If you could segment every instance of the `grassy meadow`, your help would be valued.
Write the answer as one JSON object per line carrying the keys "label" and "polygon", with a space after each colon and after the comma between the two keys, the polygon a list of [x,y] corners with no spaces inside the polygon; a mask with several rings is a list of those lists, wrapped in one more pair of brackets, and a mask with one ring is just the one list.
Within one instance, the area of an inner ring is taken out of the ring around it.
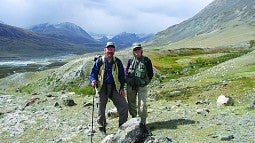
{"label": "grassy meadow", "polygon": [[[215,96],[222,94],[233,95],[236,97],[241,96],[248,91],[252,91],[255,86],[254,77],[255,70],[254,69],[254,62],[250,62],[253,60],[246,57],[255,49],[251,48],[225,48],[207,49],[195,48],[193,49],[163,50],[153,50],[145,52],[152,59],[153,65],[156,71],[157,71],[154,78],[160,84],[155,88],[158,89],[163,86],[166,87],[159,90],[160,94],[153,95],[160,99],[163,98],[172,100],[172,98],[183,99],[187,98],[188,99],[192,98],[197,95],[206,93],[210,91],[218,94],[210,97],[216,98]],[[233,64],[234,69],[229,69],[231,64]],[[227,63],[231,63],[226,66],[224,65]],[[239,58],[245,60],[239,61]],[[240,62],[233,62],[237,60]],[[171,83],[173,85],[167,85]],[[179,85],[182,83],[184,85]]]}

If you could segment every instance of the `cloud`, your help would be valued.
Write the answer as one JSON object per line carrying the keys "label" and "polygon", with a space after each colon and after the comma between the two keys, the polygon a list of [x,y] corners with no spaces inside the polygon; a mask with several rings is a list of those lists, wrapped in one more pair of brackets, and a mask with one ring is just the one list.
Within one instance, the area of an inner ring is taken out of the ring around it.
{"label": "cloud", "polygon": [[136,0],[118,1],[116,0],[1,0],[0,11],[0,21],[3,21],[4,23],[20,27],[28,27],[32,25],[43,23],[52,23],[71,22],[80,26],[85,30],[89,32],[113,34],[117,34],[121,32],[146,33],[155,33],[165,29],[171,25],[176,24],[193,16],[214,0]]}

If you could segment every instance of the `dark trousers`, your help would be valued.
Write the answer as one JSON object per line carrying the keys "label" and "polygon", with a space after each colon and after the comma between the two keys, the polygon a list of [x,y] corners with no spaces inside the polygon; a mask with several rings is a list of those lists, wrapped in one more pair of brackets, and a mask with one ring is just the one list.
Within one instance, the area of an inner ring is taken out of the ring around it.
{"label": "dark trousers", "polygon": [[106,117],[105,115],[106,105],[108,101],[108,99],[111,99],[113,103],[117,109],[117,110],[119,114],[119,126],[126,122],[128,117],[128,105],[126,100],[125,97],[121,97],[118,91],[117,91],[115,86],[111,84],[103,84],[103,85],[99,92],[99,98],[97,99],[98,107],[98,119],[97,121],[100,127],[105,127],[106,125]]}

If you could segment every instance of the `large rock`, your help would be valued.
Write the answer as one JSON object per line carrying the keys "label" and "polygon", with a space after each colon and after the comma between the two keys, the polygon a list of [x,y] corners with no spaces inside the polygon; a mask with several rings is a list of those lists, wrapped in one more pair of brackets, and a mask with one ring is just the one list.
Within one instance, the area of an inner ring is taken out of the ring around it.
{"label": "large rock", "polygon": [[146,143],[144,142],[156,143],[155,139],[151,137],[151,133],[149,129],[147,127],[147,131],[142,130],[139,125],[140,121],[138,118],[132,118],[121,126],[118,131],[115,135],[111,134],[107,136],[103,139],[101,143]]}

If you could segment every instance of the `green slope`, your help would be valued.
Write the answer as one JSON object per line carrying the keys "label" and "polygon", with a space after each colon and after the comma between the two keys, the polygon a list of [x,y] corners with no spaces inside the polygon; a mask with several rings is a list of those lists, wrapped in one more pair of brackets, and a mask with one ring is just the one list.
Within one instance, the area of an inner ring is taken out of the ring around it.
{"label": "green slope", "polygon": [[170,49],[191,48],[212,48],[233,47],[248,47],[250,46],[250,42],[251,40],[255,40],[255,25],[247,24],[243,25],[236,25],[235,27],[231,27],[223,29],[219,31],[215,31],[211,32],[212,33],[198,35],[190,38],[184,39],[173,43],[162,45],[164,46],[149,46],[145,48],[152,49]]}

